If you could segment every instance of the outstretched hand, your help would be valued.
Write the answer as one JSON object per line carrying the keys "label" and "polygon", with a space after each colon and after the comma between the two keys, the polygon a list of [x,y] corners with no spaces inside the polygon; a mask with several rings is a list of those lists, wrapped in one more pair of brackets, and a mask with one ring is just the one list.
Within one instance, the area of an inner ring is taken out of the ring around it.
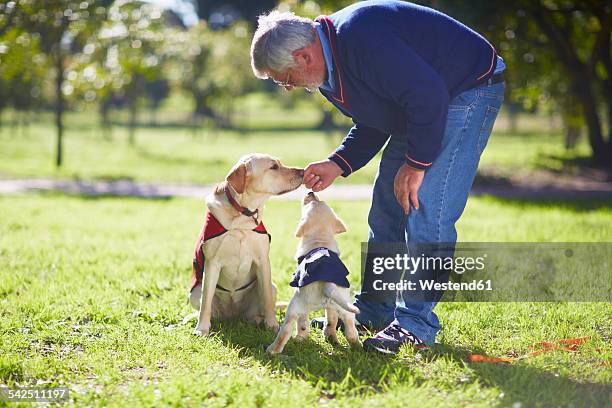
{"label": "outstretched hand", "polygon": [[317,162],[311,163],[304,169],[304,186],[315,192],[318,192],[323,190],[330,186],[337,177],[343,173],[343,170],[334,162],[330,160],[325,160]]}
{"label": "outstretched hand", "polygon": [[418,192],[424,178],[425,172],[424,170],[415,169],[407,164],[404,164],[398,171],[394,180],[394,192],[397,200],[404,210],[407,215],[410,211],[410,203],[415,209],[419,210]]}

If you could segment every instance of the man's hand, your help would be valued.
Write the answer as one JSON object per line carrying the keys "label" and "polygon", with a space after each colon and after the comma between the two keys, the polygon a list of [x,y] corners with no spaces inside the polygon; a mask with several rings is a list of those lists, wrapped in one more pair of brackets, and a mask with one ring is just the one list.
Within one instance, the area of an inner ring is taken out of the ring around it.
{"label": "man's hand", "polygon": [[322,161],[311,163],[307,166],[304,172],[304,185],[308,188],[315,192],[321,191],[330,186],[337,177],[343,173],[343,170],[334,162],[328,159]]}
{"label": "man's hand", "polygon": [[423,181],[425,172],[424,170],[419,170],[412,167],[405,163],[398,171],[394,180],[394,192],[397,200],[404,210],[407,215],[410,211],[410,203],[418,210],[419,208],[418,191]]}

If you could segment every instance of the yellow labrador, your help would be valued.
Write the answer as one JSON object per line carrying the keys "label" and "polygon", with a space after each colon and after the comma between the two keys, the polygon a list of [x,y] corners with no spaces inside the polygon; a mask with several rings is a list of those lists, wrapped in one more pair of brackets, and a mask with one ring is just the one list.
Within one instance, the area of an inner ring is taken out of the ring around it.
{"label": "yellow labrador", "polygon": [[206,205],[208,209],[207,220],[197,243],[191,292],[189,297],[192,307],[200,312],[194,334],[205,336],[209,334],[212,316],[224,319],[241,316],[257,324],[263,320],[267,328],[278,329],[275,311],[276,289],[271,280],[271,270],[269,258],[270,240],[262,221],[264,204],[271,196],[283,194],[299,187],[303,180],[303,169],[285,167],[278,159],[264,154],[251,154],[240,159],[227,176],[225,181],[206,197]]}
{"label": "yellow labrador", "polygon": [[308,312],[325,308],[327,324],[324,333],[328,340],[337,344],[336,327],[339,315],[344,322],[346,337],[351,346],[360,344],[355,323],[355,314],[360,312],[350,301],[349,283],[347,279],[348,271],[339,257],[340,251],[334,235],[345,232],[347,228],[326,203],[319,200],[315,193],[311,192],[303,198],[302,216],[295,235],[301,238],[296,254],[298,267],[291,283],[297,289],[288,306],[285,319],[274,342],[266,348],[266,352],[271,355],[281,353],[285,345],[293,333],[296,320],[298,331],[296,340],[306,339],[309,334]]}

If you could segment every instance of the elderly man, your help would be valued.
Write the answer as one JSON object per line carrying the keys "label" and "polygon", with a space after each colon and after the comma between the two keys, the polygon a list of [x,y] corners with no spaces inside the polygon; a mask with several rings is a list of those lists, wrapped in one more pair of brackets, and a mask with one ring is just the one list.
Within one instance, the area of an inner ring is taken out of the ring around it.
{"label": "elderly man", "polygon": [[[288,90],[298,87],[316,89],[344,114],[352,118],[354,124],[340,145],[327,159],[309,164],[305,171],[305,186],[316,191],[324,190],[339,176],[347,177],[370,161],[387,141],[376,177],[368,220],[369,230],[368,244],[389,243],[456,243],[455,224],[464,210],[477,167],[503,100],[504,85],[501,73],[505,66],[492,45],[479,34],[452,18],[432,9],[401,1],[363,1],[313,21],[290,13],[274,11],[261,17],[252,42],[251,55],[252,68],[256,76],[263,79],[270,78]],[[357,297],[355,305],[362,311],[357,317],[361,324],[382,330],[374,337],[364,341],[364,348],[395,354],[403,343],[418,346],[433,343],[442,325],[434,312],[435,300],[416,300],[402,292],[390,302],[375,301],[367,295],[371,288],[363,288]],[[364,281],[371,281],[372,270],[365,270]]]}

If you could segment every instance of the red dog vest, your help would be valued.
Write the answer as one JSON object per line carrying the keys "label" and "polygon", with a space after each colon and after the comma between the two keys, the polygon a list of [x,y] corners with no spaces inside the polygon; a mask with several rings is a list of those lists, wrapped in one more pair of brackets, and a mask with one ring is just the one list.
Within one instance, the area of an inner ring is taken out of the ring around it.
{"label": "red dog vest", "polygon": [[[195,252],[192,265],[192,277],[190,287],[191,292],[195,286],[201,285],[204,271],[204,256],[202,250],[203,243],[209,240],[222,235],[228,231],[214,216],[211,212],[207,212],[203,227],[195,245]],[[262,222],[261,222],[251,231],[261,234],[267,234],[271,242],[271,236],[267,231]],[[227,289],[217,286],[220,290],[228,291]],[[252,282],[243,287],[238,289],[239,290],[245,288],[251,284]]]}

